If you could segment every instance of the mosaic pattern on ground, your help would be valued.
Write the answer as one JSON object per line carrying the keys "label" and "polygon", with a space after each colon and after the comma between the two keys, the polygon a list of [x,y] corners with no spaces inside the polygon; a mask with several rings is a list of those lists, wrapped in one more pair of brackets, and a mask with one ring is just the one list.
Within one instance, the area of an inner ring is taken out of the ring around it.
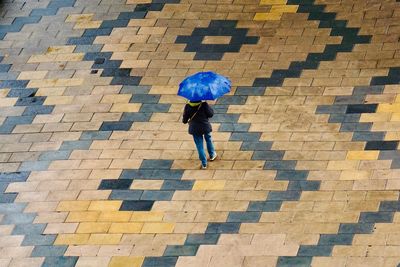
{"label": "mosaic pattern on ground", "polygon": [[[398,149],[400,138],[400,5],[399,1],[229,0],[199,1],[175,0],[64,0],[17,1],[0,1],[0,266],[216,266],[397,266],[400,262],[399,250],[400,242],[400,154]],[[216,71],[229,77],[233,84],[232,93],[214,102],[213,135],[219,157],[207,170],[201,170],[193,142],[180,120],[185,100],[176,96],[178,84],[185,76],[204,70]]]}

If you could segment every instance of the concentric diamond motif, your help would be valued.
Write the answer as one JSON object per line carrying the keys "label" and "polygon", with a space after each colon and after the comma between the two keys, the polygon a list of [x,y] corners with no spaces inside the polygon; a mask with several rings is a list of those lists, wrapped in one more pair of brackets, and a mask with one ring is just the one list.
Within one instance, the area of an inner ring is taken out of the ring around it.
{"label": "concentric diamond motif", "polygon": [[244,28],[236,28],[237,21],[230,20],[226,21],[220,20],[212,20],[207,28],[195,28],[193,31],[191,36],[178,36],[175,43],[187,44],[184,51],[187,52],[196,52],[194,59],[197,60],[221,60],[224,54],[228,52],[235,53],[239,52],[241,48],[244,44],[257,44],[260,37],[252,36],[247,36],[248,29]]}

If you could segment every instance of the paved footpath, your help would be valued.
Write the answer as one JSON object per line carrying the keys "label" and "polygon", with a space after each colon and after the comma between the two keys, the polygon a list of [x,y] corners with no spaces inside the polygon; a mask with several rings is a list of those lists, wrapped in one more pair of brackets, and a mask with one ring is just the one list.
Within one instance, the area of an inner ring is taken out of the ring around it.
{"label": "paved footpath", "polygon": [[[235,267],[325,267],[396,267],[400,262],[400,193],[400,0],[40,0],[2,0],[0,4],[0,266],[45,266],[218,267],[222,266]],[[204,70],[216,71],[230,78],[233,84],[232,93],[214,102],[213,135],[219,157],[202,171],[193,142],[180,120],[185,100],[176,96],[178,84],[185,76]]]}

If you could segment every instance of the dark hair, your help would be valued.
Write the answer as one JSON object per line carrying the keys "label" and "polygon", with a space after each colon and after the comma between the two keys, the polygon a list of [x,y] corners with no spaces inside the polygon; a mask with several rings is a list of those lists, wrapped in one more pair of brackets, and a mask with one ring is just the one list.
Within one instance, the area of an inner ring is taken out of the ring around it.
{"label": "dark hair", "polygon": [[188,101],[191,103],[200,103],[201,101],[202,100],[198,100],[194,101]]}

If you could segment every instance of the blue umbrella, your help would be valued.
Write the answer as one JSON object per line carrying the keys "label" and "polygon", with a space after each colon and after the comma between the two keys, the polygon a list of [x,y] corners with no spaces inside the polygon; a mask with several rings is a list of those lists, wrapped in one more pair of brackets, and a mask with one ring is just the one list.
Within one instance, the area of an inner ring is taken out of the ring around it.
{"label": "blue umbrella", "polygon": [[231,84],[230,80],[223,76],[213,72],[200,72],[188,77],[181,82],[179,86],[178,95],[188,99],[191,101],[214,100],[220,97],[229,92],[230,92]]}

